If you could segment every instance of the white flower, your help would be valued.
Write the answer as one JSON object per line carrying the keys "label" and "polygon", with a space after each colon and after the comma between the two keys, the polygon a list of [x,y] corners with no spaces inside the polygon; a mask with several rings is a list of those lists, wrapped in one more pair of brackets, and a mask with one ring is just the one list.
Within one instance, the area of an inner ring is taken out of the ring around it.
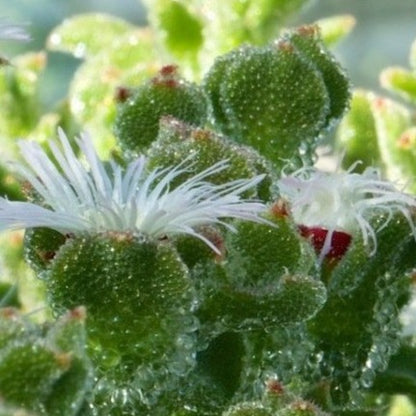
{"label": "white flower", "polygon": [[15,24],[11,24],[5,21],[1,20],[0,21],[0,40],[9,40],[26,41],[30,40],[30,35],[25,31],[23,27]]}
{"label": "white flower", "polygon": [[260,222],[267,222],[258,215],[266,209],[264,205],[258,201],[241,199],[240,194],[255,186],[263,179],[264,175],[260,175],[253,178],[236,180],[217,186],[206,181],[208,177],[227,168],[228,164],[224,161],[217,163],[171,190],[170,185],[174,179],[187,170],[186,166],[187,161],[174,168],[156,169],[148,173],[146,169],[146,159],[142,156],[132,162],[124,169],[113,161],[109,161],[107,167],[98,157],[88,136],[84,134],[76,141],[86,160],[86,166],[76,157],[63,131],[59,130],[60,146],[52,141],[49,146],[57,166],[37,143],[22,141],[18,144],[26,164],[15,164],[15,168],[22,177],[30,183],[43,200],[45,207],[27,202],[10,201],[0,197],[0,230],[40,227],[47,227],[63,233],[83,233],[92,234],[107,231],[126,231],[138,234],[143,233],[155,238],[178,233],[190,234],[203,240],[216,251],[215,246],[203,236],[195,231],[196,226],[208,224],[223,224],[228,228],[233,229],[230,225],[222,223],[221,218],[235,218]]}
{"label": "white flower", "polygon": [[[370,167],[366,168],[362,174],[352,173],[353,166],[346,172],[329,173],[320,171],[314,168],[303,168],[279,180],[278,187],[281,194],[289,202],[292,214],[297,224],[308,227],[318,227],[328,230],[321,253],[321,260],[331,249],[332,234],[336,231],[342,231],[352,235],[360,231],[365,245],[370,246],[371,254],[375,254],[377,247],[377,241],[376,232],[388,225],[394,213],[399,212],[403,214],[416,238],[416,230],[411,211],[416,207],[416,201],[414,197],[398,191],[392,183],[382,180],[379,172],[376,168]],[[374,229],[371,223],[371,219],[385,213],[385,219],[378,229]]]}

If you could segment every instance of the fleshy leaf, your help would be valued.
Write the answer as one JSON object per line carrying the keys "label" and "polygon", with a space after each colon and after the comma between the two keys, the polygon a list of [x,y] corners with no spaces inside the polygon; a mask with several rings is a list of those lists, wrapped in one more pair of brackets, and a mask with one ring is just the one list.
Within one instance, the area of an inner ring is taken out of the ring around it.
{"label": "fleshy leaf", "polygon": [[39,78],[45,67],[46,63],[46,54],[42,52],[37,53],[30,53],[20,56],[13,61],[13,65],[0,69],[0,108],[2,109],[0,115],[0,132],[2,136],[13,138],[24,136],[31,131],[37,123],[41,113],[40,104],[38,100],[39,84]]}
{"label": "fleshy leaf", "polygon": [[276,221],[276,228],[269,225],[253,225],[246,222],[236,224],[237,233],[227,233],[225,240],[225,261],[213,264],[209,262],[196,264],[192,271],[202,299],[198,314],[201,324],[201,333],[203,338],[208,332],[215,333],[220,330],[244,331],[265,328],[271,329],[307,320],[321,308],[326,298],[324,285],[319,280],[309,275],[313,268],[314,254],[306,241],[302,240],[296,229],[285,218]]}
{"label": "fleshy leaf", "polygon": [[123,20],[110,15],[95,13],[78,15],[67,19],[54,29],[50,34],[47,43],[47,48],[50,50],[69,53],[73,55],[77,58],[83,58],[90,57],[102,51],[107,48],[108,44],[113,42],[115,38],[126,34],[132,31],[134,26]]}
{"label": "fleshy leaf", "polygon": [[[138,389],[148,398],[158,396],[174,378],[184,374],[193,366],[193,332],[196,328],[191,312],[194,302],[193,288],[184,265],[170,245],[156,243],[124,233],[108,233],[90,237],[70,238],[60,249],[44,275],[52,306],[56,312],[78,305],[85,305],[88,311],[87,325],[91,356],[96,367],[103,376],[103,395],[112,400],[125,388]],[[161,385],[160,389],[155,390],[148,387],[157,380]]]}
{"label": "fleshy leaf", "polygon": [[409,178],[415,178],[415,168],[413,156],[410,150],[412,146],[403,133],[412,126],[411,112],[405,106],[386,98],[375,98],[372,102],[372,109],[376,125],[378,141],[378,145],[382,160],[384,164],[387,176],[392,181],[397,181],[403,185],[407,184],[411,190],[414,186],[414,181],[409,183]]}
{"label": "fleshy leaf", "polygon": [[344,39],[353,29],[356,23],[356,19],[351,15],[337,15],[317,20],[315,24],[319,26],[321,34],[322,39],[325,45],[330,47],[336,44]]}
{"label": "fleshy leaf", "polygon": [[341,117],[344,113],[348,106],[350,97],[350,87],[349,82],[345,74],[330,52],[323,47],[322,42],[322,38],[318,27],[314,26],[303,26],[289,34],[290,41],[297,49],[307,61],[314,65],[323,78],[328,94],[330,103],[329,106],[329,113],[326,120],[326,128],[332,127]]}
{"label": "fleshy leaf", "polygon": [[203,43],[203,27],[198,17],[194,14],[180,1],[173,0],[165,3],[164,7],[159,12],[159,16],[160,28],[164,36],[164,40],[168,50],[179,59],[190,58],[195,59]]}
{"label": "fleshy leaf", "polygon": [[[266,160],[251,148],[238,145],[227,138],[216,134],[208,129],[196,128],[169,117],[161,120],[159,134],[157,139],[148,150],[149,167],[168,167],[177,165],[187,158],[194,156],[191,165],[188,170],[181,175],[176,182],[181,182],[199,173],[225,158],[229,164],[228,168],[210,177],[210,183],[219,184],[242,178],[250,178],[263,173],[269,175],[257,185],[259,196],[266,199],[270,198],[269,188],[271,184],[272,169],[267,164]],[[253,194],[254,189],[244,193]]]}
{"label": "fleshy leaf", "polygon": [[92,377],[91,368],[85,354],[85,333],[84,322],[85,312],[80,314],[80,310],[74,310],[57,321],[47,330],[31,323],[11,308],[0,309],[1,340],[0,345],[0,396],[9,404],[23,409],[29,412],[37,412],[54,416],[76,416],[85,398],[86,393],[91,387]]}
{"label": "fleshy leaf", "polygon": [[395,355],[393,355],[389,362],[387,369],[383,372],[377,375],[374,383],[373,390],[383,393],[394,394],[403,394],[414,395],[416,388],[416,360],[415,347],[408,345],[403,345]]}
{"label": "fleshy leaf", "polygon": [[411,103],[416,105],[416,73],[407,70],[403,68],[397,67],[393,67],[386,69],[381,73],[380,78],[381,85],[388,90],[398,93],[402,97]]}
{"label": "fleshy leaf", "polygon": [[387,227],[381,227],[386,217],[373,220],[373,226],[379,229],[377,236],[378,241],[377,254],[369,257],[362,243],[358,240],[353,241],[350,249],[328,277],[328,299],[325,305],[308,324],[315,341],[317,353],[323,357],[318,367],[323,379],[327,380],[334,405],[343,407],[351,401],[352,396],[358,399],[365,389],[371,387],[377,373],[386,369],[390,358],[399,348],[400,340],[397,335],[400,329],[399,311],[410,295],[410,280],[406,274],[412,266],[414,259],[415,241],[409,229],[408,219],[400,214],[395,215]]}
{"label": "fleshy leaf", "polygon": [[348,169],[357,161],[363,162],[356,166],[355,171],[362,172],[366,167],[380,165],[380,152],[378,146],[378,140],[374,117],[372,109],[372,102],[375,98],[374,94],[363,90],[356,90],[353,95],[349,111],[342,120],[337,130],[336,145],[342,157],[342,164],[344,168]]}
{"label": "fleshy leaf", "polygon": [[132,154],[136,155],[144,152],[156,139],[159,129],[159,122],[162,116],[171,116],[196,126],[202,126],[206,123],[207,117],[206,98],[204,93],[196,84],[190,83],[180,78],[176,66],[164,66],[154,78],[141,85],[128,100],[119,105],[117,116],[114,129],[123,149]]}
{"label": "fleshy leaf", "polygon": [[281,40],[278,44],[265,48],[244,47],[218,59],[205,79],[205,87],[212,104],[215,122],[224,133],[240,143],[253,146],[256,150],[279,166],[285,160],[295,158],[301,144],[306,147],[314,143],[325,123],[328,113],[329,101],[326,88],[321,76],[300,54],[296,52],[291,44]]}
{"label": "fleshy leaf", "polygon": [[217,60],[206,76],[204,85],[211,103],[214,124],[224,133],[238,142],[252,146],[279,167],[290,160],[292,164],[310,162],[320,136],[339,119],[346,109],[349,99],[349,84],[345,75],[330,53],[323,47],[317,28],[313,26],[305,26],[286,34],[272,45],[262,48],[246,46],[233,51]]}
{"label": "fleshy leaf", "polygon": [[138,85],[146,78],[154,73],[158,65],[159,59],[153,46],[153,39],[151,34],[144,29],[130,32],[122,36],[115,38],[112,42],[107,44],[104,50],[88,59],[77,70],[70,86],[69,97],[69,105],[75,120],[100,141],[95,143],[101,155],[108,155],[108,151],[115,143],[112,130],[116,114],[116,102],[117,88],[121,86]]}

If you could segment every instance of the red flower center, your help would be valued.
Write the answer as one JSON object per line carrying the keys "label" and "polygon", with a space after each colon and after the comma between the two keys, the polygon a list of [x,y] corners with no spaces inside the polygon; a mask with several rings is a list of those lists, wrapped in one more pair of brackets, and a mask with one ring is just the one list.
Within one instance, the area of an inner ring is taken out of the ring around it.
{"label": "red flower center", "polygon": [[[349,247],[351,240],[351,235],[345,232],[336,230],[332,232],[332,235],[329,252],[324,256],[329,259],[339,259],[343,257]],[[320,253],[323,247],[328,234],[328,230],[320,227],[309,227],[304,225],[300,225],[299,228],[300,234],[304,237],[309,239],[318,255]]]}

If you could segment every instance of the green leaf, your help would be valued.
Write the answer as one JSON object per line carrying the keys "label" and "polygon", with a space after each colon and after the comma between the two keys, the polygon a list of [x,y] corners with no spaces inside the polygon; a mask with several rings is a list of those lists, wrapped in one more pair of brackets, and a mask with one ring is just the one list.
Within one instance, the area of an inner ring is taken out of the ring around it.
{"label": "green leaf", "polygon": [[383,164],[387,175],[390,180],[408,184],[410,190],[415,189],[415,177],[416,169],[413,156],[411,149],[412,147],[404,132],[412,126],[412,117],[411,113],[406,107],[387,98],[379,98],[375,97],[372,101],[372,110],[376,125],[378,141],[378,146]]}
{"label": "green leaf", "polygon": [[137,30],[116,38],[111,42],[107,44],[105,49],[88,59],[78,69],[70,85],[69,98],[70,109],[76,121],[91,133],[94,142],[101,156],[108,156],[109,149],[116,144],[112,131],[116,113],[116,102],[117,88],[139,85],[142,81],[154,73],[158,66],[159,59],[153,46],[154,39],[150,33],[144,30]]}
{"label": "green leaf", "polygon": [[317,138],[326,122],[329,110],[329,97],[321,74],[286,41],[281,40],[275,45],[265,48],[244,47],[218,59],[207,75],[204,85],[211,102],[214,119],[221,131],[238,142],[252,146],[261,154],[272,161],[278,167],[290,160],[299,157],[299,147],[304,148],[305,158],[309,158]]}
{"label": "green leaf", "polygon": [[54,384],[70,366],[70,357],[65,354],[58,354],[50,350],[43,347],[41,343],[25,342],[20,342],[0,350],[0,393],[2,398],[14,405],[28,408],[28,410],[39,411],[42,409],[42,403],[51,392]]}
{"label": "green leaf", "polygon": [[105,49],[119,36],[125,35],[133,30],[134,26],[123,20],[110,15],[95,13],[88,13],[75,16],[67,19],[51,32],[47,41],[47,48],[50,50],[69,53],[78,58],[82,58],[91,57]]}
{"label": "green leaf", "polygon": [[388,90],[398,93],[402,97],[411,103],[416,105],[416,73],[407,70],[403,68],[397,67],[391,67],[381,72],[380,79],[381,85]]}
{"label": "green leaf", "polygon": [[[149,168],[166,168],[178,165],[193,154],[192,165],[174,182],[173,186],[199,173],[220,161],[227,160],[229,165],[227,169],[210,176],[209,181],[215,184],[222,184],[234,180],[245,178],[251,178],[259,174],[267,174],[267,176],[257,187],[260,196],[270,200],[271,177],[274,172],[264,159],[254,149],[238,145],[234,142],[207,129],[196,128],[169,117],[161,120],[160,125],[159,135],[148,151]],[[243,195],[252,197],[256,197],[254,190],[249,190]]]}
{"label": "green leaf", "polygon": [[201,299],[198,315],[201,322],[201,337],[226,330],[239,331],[261,329],[266,328],[270,330],[310,319],[322,306],[326,299],[326,292],[323,283],[309,274],[312,270],[315,257],[309,244],[301,238],[292,225],[284,219],[276,220],[276,227],[268,225],[245,222],[238,222],[235,226],[238,233],[227,233],[225,240],[225,258],[216,263],[208,262],[197,264],[192,271]]}
{"label": "green leaf", "polygon": [[158,2],[164,4],[160,9],[158,17],[160,28],[164,36],[164,40],[168,50],[179,59],[190,59],[195,60],[198,53],[204,41],[203,36],[203,26],[198,17],[194,14],[180,1],[173,0],[166,2]]}
{"label": "green leaf", "polygon": [[330,102],[330,108],[326,122],[326,128],[330,127],[334,124],[341,118],[348,106],[350,95],[350,84],[345,74],[330,52],[324,48],[319,28],[315,26],[303,26],[288,34],[291,44],[293,44],[307,61],[315,66],[322,77],[327,90]]}
{"label": "green leaf", "polygon": [[323,41],[326,46],[331,47],[335,45],[341,41],[348,36],[355,26],[356,22],[354,16],[346,14],[347,15],[338,15],[325,18],[317,20],[315,24],[319,26],[321,35]]}
{"label": "green leaf", "polygon": [[372,101],[375,99],[374,94],[363,90],[355,90],[351,102],[350,109],[341,122],[337,130],[336,141],[336,145],[339,152],[343,157],[342,162],[343,167],[347,169],[351,167],[357,160],[362,162],[355,167],[355,172],[362,172],[366,167],[379,165],[381,161],[380,151],[379,153],[377,132],[372,107]]}
{"label": "green leaf", "polygon": [[0,364],[0,394],[7,402],[30,411],[38,411],[51,416],[75,416],[83,403],[87,392],[91,387],[92,377],[91,367],[85,353],[85,311],[82,307],[68,313],[49,326],[40,327],[31,323],[25,317],[21,317],[15,310],[7,308],[0,310],[0,356],[2,360]]}
{"label": "green leaf", "polygon": [[350,402],[352,396],[357,397],[367,388],[371,387],[377,372],[385,369],[391,356],[398,350],[401,341],[399,335],[401,327],[399,320],[399,311],[410,294],[410,279],[406,275],[415,265],[414,251],[416,246],[414,238],[411,234],[408,220],[400,213],[396,213],[385,228],[381,226],[387,218],[375,216],[371,224],[377,231],[377,254],[371,257],[361,241],[353,239],[350,249],[334,269],[328,279],[328,298],[326,304],[308,324],[311,333],[315,338],[316,352],[322,356],[321,366],[322,378],[330,385],[331,397],[336,407],[343,407]]}
{"label": "green leaf", "polygon": [[131,97],[119,106],[114,129],[123,150],[135,155],[142,153],[155,141],[158,135],[160,118],[168,116],[174,117],[181,121],[197,126],[203,126],[207,120],[207,106],[205,94],[197,85],[181,79],[177,73],[177,68],[173,66],[164,66],[157,75],[140,86]]}
{"label": "green leaf", "polygon": [[134,388],[143,389],[148,396],[159,395],[159,391],[148,388],[148,383],[160,382],[162,391],[177,376],[187,372],[193,361],[193,332],[196,328],[191,311],[194,304],[194,292],[185,267],[174,249],[169,244],[160,244],[125,233],[109,233],[88,237],[70,238],[60,249],[48,268],[45,280],[52,307],[57,312],[83,304],[88,309],[87,328],[91,356],[97,368],[114,388],[114,392],[109,391],[108,395],[117,394],[117,389],[134,381]]}
{"label": "green leaf", "polygon": [[[13,60],[13,65],[1,69],[0,74],[0,134],[5,137],[14,138],[26,136],[37,123],[41,112],[41,106],[38,99],[39,85],[39,79],[46,65],[46,54],[42,52],[30,53],[20,56]],[[13,144],[11,150],[13,150]]]}
{"label": "green leaf", "polygon": [[407,345],[403,345],[396,354],[391,357],[387,369],[381,373],[377,374],[374,384],[372,389],[378,393],[397,394],[416,396],[416,350],[414,346]]}

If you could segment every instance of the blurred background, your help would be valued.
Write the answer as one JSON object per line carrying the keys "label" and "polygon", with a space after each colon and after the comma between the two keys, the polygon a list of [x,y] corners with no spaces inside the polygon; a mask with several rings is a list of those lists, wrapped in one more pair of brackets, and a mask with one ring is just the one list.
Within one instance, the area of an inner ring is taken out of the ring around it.
{"label": "blurred background", "polygon": [[[292,23],[294,25],[312,22],[317,19],[331,15],[348,13],[354,15],[357,21],[356,27],[351,35],[336,47],[335,53],[350,75],[354,86],[380,90],[378,76],[383,68],[394,65],[408,66],[408,56],[411,43],[416,37],[416,0],[401,0],[397,1],[387,0],[313,0]],[[146,25],[145,9],[138,0],[0,0],[0,16],[19,23],[28,23],[28,28],[34,40],[27,44],[15,44],[8,42],[0,45],[1,51],[8,57],[24,51],[42,49],[48,34],[51,29],[68,17],[76,14],[97,11],[112,14],[123,18],[137,25]],[[43,90],[42,96],[46,104],[51,104],[64,95],[70,78],[78,63],[75,59],[58,53],[50,53],[47,70],[44,75]]]}

